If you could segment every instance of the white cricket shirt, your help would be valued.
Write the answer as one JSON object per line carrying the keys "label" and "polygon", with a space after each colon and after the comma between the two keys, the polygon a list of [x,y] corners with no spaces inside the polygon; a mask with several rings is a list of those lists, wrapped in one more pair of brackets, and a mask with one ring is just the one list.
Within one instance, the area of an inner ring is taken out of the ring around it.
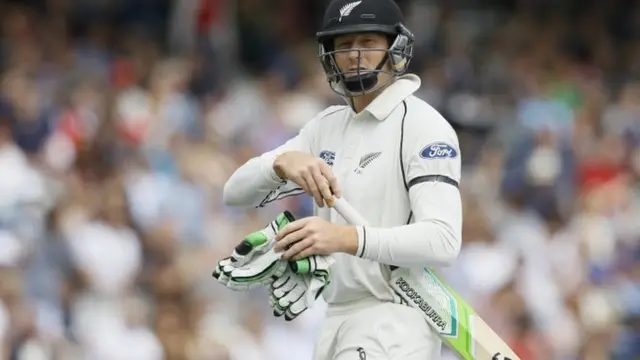
{"label": "white cricket shirt", "polygon": [[[292,183],[283,183],[274,172],[273,163],[276,157],[286,151],[302,151],[321,157],[331,166],[340,184],[344,197],[371,225],[366,227],[358,227],[359,245],[357,256],[342,253],[334,254],[336,262],[331,269],[331,283],[323,294],[331,312],[332,308],[338,312],[378,301],[393,301],[397,298],[387,283],[390,276],[390,266],[423,266],[436,267],[449,264],[459,255],[461,243],[462,211],[458,185],[461,175],[461,158],[457,135],[451,126],[434,108],[412,95],[420,86],[420,79],[411,73],[399,78],[382,92],[366,109],[356,115],[350,106],[333,106],[326,109],[304,126],[298,135],[276,149],[250,160],[236,171],[224,187],[224,203],[237,206],[264,206],[270,202],[303,193],[300,187]],[[316,207],[316,215],[335,223],[346,223],[333,209]]]}

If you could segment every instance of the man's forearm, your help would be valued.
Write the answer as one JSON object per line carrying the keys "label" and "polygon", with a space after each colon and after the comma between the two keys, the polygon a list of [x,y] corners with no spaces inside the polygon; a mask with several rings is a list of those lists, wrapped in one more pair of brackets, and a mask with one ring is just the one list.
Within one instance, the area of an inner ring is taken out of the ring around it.
{"label": "man's forearm", "polygon": [[379,262],[384,264],[404,267],[415,266],[446,266],[455,260],[460,250],[460,239],[449,226],[433,222],[421,222],[394,228],[387,228],[357,227],[359,240],[357,256]]}
{"label": "man's forearm", "polygon": [[250,207],[260,205],[263,200],[274,190],[283,184],[282,180],[278,178],[273,169],[273,160],[276,155],[266,154],[265,155],[251,159],[237,170],[225,184],[223,192],[223,200],[225,204],[233,206]]}
{"label": "man's forearm", "polygon": [[376,261],[384,264],[404,267],[413,266],[446,266],[455,260],[459,253],[461,246],[462,210],[460,194],[457,188],[446,184],[416,185],[412,190],[412,206],[416,219],[415,223],[391,228],[357,227],[358,233],[358,250],[356,256]]}

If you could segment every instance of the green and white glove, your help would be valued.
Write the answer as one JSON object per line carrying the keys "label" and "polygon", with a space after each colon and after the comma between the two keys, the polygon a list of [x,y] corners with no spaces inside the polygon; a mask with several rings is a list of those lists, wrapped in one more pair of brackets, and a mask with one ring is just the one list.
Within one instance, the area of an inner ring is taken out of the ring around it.
{"label": "green and white glove", "polygon": [[250,234],[236,246],[231,256],[223,259],[218,262],[212,275],[220,283],[233,290],[240,291],[248,290],[263,285],[269,285],[276,279],[283,275],[287,267],[287,262],[280,259],[280,254],[276,254],[273,250],[275,243],[275,237],[278,231],[291,222],[295,220],[291,212],[285,211],[263,229]]}
{"label": "green and white glove", "polygon": [[315,302],[330,282],[330,273],[329,269],[335,260],[329,256],[314,255],[310,257],[293,262],[290,262],[283,275],[273,282],[270,287],[270,304],[273,309],[274,316],[279,317],[284,316],[285,320],[289,321],[293,320],[309,308],[312,308]]}

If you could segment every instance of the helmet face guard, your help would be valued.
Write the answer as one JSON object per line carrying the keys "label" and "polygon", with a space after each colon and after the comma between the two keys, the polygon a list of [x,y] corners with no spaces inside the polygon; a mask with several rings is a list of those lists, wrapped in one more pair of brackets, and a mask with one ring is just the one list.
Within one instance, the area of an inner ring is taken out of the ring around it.
{"label": "helmet face guard", "polygon": [[[319,58],[324,70],[331,89],[339,95],[345,97],[353,97],[373,92],[389,84],[398,76],[406,72],[412,57],[413,45],[413,36],[401,23],[393,27],[379,26],[353,26],[318,34],[319,50]],[[365,49],[357,48],[341,50],[333,50],[333,41],[335,36],[369,32],[380,33],[389,37],[393,40],[388,49]],[[345,72],[339,68],[335,59],[335,55],[341,53],[348,53],[357,51],[357,67],[355,71]],[[381,52],[385,53],[379,64],[373,69],[366,69],[359,64],[364,52]],[[385,81],[379,81],[379,76],[382,72],[389,75]]]}

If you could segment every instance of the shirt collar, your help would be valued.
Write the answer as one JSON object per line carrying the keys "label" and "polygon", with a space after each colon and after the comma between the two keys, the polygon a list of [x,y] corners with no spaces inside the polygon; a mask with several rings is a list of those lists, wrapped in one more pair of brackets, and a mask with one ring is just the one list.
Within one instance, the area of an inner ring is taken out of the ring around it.
{"label": "shirt collar", "polygon": [[386,119],[395,108],[404,100],[418,90],[421,84],[421,80],[417,75],[411,74],[406,74],[399,77],[376,97],[364,110],[370,113],[374,117],[380,121]]}

